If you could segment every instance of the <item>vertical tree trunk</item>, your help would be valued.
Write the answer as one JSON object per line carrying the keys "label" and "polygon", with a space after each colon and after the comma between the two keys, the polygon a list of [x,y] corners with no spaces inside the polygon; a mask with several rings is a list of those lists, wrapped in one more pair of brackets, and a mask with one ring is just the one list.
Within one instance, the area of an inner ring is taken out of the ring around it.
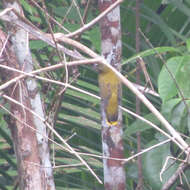
{"label": "vertical tree trunk", "polygon": [[[46,128],[45,124],[37,117],[32,114],[24,108],[22,106],[11,103],[11,111],[14,115],[16,119],[10,123],[11,130],[15,148],[15,152],[17,156],[18,167],[20,182],[20,190],[31,189],[43,189],[54,190],[55,188],[52,169],[50,159],[47,135]],[[17,17],[14,13],[10,13],[11,17],[7,19],[9,20],[8,29],[10,33],[10,41],[8,54],[4,55],[10,59],[6,64],[11,67],[17,68],[26,72],[31,72],[33,69],[33,64],[31,54],[29,48],[28,33],[22,29],[14,25],[14,19],[17,19]],[[36,80],[29,78],[18,82],[12,87],[14,88],[8,90],[8,95],[15,99],[21,104],[32,110],[41,117],[44,118],[44,113],[42,108],[42,104],[38,90]],[[18,1],[14,0],[4,1],[4,7],[13,7],[17,12],[23,16],[23,12],[21,7]],[[17,74],[8,72],[5,78],[10,79],[16,76]]]}
{"label": "vertical tree trunk", "polygon": [[[40,163],[37,140],[36,138],[35,127],[33,121],[33,117],[31,113],[23,107],[12,102],[9,102],[11,106],[10,110],[12,115],[11,119],[7,121],[10,128],[14,145],[14,148],[17,159],[18,170],[19,182],[20,190],[31,190],[36,188],[40,190],[44,189],[42,185],[42,180],[41,176],[40,167],[39,168]],[[26,85],[24,81],[19,81],[18,83],[6,89],[6,95],[17,101],[23,105],[30,109],[31,107],[30,102],[28,98],[28,91]],[[5,58],[3,64],[15,68],[19,68],[19,63],[18,65],[17,59],[10,43],[7,43],[6,48],[1,58]],[[18,76],[18,74],[5,70],[0,71],[2,79],[8,80]],[[2,31],[0,31],[1,42],[0,46],[1,50],[6,38]]]}
{"label": "vertical tree trunk", "polygon": [[[105,67],[100,66],[99,71],[99,81],[101,100],[102,129],[102,138],[103,156],[105,157],[120,158],[124,157],[123,153],[124,151],[122,137],[123,132],[122,129],[122,113],[118,106],[121,105],[121,85],[119,80],[115,74],[110,70]],[[100,21],[101,36],[101,40],[102,54],[109,64],[120,70],[121,46],[121,39],[120,16],[120,10],[119,6],[118,6]],[[127,188],[125,182],[126,180],[124,167],[121,161],[111,159],[103,158],[104,170],[104,185],[106,190],[123,190]],[[110,6],[116,0],[99,0],[99,8],[101,12]]]}

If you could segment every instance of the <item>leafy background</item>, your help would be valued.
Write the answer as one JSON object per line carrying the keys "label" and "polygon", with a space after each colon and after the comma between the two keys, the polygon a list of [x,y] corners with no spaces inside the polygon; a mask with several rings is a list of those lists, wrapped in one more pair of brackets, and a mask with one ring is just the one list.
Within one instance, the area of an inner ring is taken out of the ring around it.
{"label": "leafy background", "polygon": [[[159,0],[155,1],[145,0],[141,5],[141,41],[141,55],[145,63],[155,91],[159,92],[160,97],[155,97],[150,95],[146,95],[156,108],[161,111],[171,124],[183,134],[188,136],[190,127],[189,108],[189,104],[190,82],[189,77],[190,71],[189,67],[190,35],[189,28],[190,4],[188,0],[181,1],[177,0],[168,0],[166,8],[161,14],[157,14],[157,10],[164,1]],[[101,155],[101,141],[100,108],[99,100],[88,95],[69,89],[67,89],[64,93],[60,109],[56,123],[56,130],[66,139],[72,136],[68,141],[70,145],[80,152],[91,153],[97,155]],[[125,0],[121,5],[122,45],[123,43],[122,62],[122,73],[132,81],[135,82],[135,73],[136,67],[135,60],[136,56],[135,43],[135,1]],[[143,155],[143,173],[145,185],[144,189],[160,189],[163,184],[174,172],[180,162],[174,164],[163,174],[163,182],[161,182],[159,174],[167,156],[178,157],[179,151],[173,144],[166,144]],[[12,189],[17,183],[16,160],[11,139],[10,134],[6,121],[8,114],[0,108],[0,189],[5,190]],[[136,132],[141,130],[142,136],[142,149],[149,147],[157,143],[162,142],[165,138],[160,133],[141,121],[128,114],[123,113],[123,118],[125,157],[131,156],[137,152],[137,147]],[[71,167],[67,166],[58,168],[54,170],[54,175],[57,189],[104,189],[85,168],[81,166]],[[80,17],[75,6],[71,6],[71,0],[46,0],[45,3],[49,14],[71,32],[81,27]],[[70,82],[77,87],[97,95],[99,94],[97,79],[97,73],[93,67],[87,66],[82,66],[70,70]],[[59,60],[54,49],[40,41],[31,41],[30,45],[34,60],[36,61],[36,68],[56,64]],[[38,27],[45,32],[49,32],[46,16],[40,9],[32,5],[30,1],[25,0],[21,0],[25,15],[28,19]],[[86,45],[97,52],[101,52],[100,47],[100,34],[98,24],[80,36],[80,42]],[[39,81],[42,96],[45,103],[47,116],[50,111],[58,89],[56,85],[49,85]],[[59,149],[51,144],[52,152],[55,151],[55,164],[59,165],[78,164],[78,160],[72,155]],[[127,184],[127,189],[135,189],[138,178],[136,158],[126,164]],[[85,159],[103,181],[102,159],[85,155]],[[123,87],[123,106],[135,112],[135,97],[127,88]],[[87,23],[98,15],[98,9],[96,1],[93,0],[89,9],[86,20]],[[142,116],[151,121],[162,128],[158,120],[142,105]],[[58,80],[64,80],[65,72],[63,68],[61,70],[48,73],[48,77]],[[85,0],[78,0],[77,2],[80,13],[83,14],[85,9]],[[61,28],[55,24],[51,24],[54,32],[65,32],[64,28]],[[141,78],[141,85],[146,86],[145,78],[142,73]],[[8,107],[2,99],[0,99],[0,104]],[[188,184],[184,179],[184,184],[187,189]],[[0,22],[2,28],[4,28],[4,23]],[[4,9],[0,3],[1,10]],[[187,170],[186,175],[189,175]]]}

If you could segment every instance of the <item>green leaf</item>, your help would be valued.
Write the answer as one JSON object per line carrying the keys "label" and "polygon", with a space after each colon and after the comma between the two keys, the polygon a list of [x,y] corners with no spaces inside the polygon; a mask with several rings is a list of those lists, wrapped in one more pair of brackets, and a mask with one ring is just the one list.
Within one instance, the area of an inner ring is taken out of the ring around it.
{"label": "green leaf", "polygon": [[[158,90],[162,99],[163,103],[164,102],[172,98],[178,94],[182,99],[180,91],[179,90],[181,91],[184,97],[185,98],[189,98],[190,94],[190,82],[189,78],[190,72],[190,56],[186,55],[187,56],[179,56],[171,58],[166,62],[166,66],[164,65],[159,75],[158,82]],[[172,77],[173,75],[173,79]],[[177,82],[177,86],[176,84]]]}
{"label": "green leaf", "polygon": [[99,27],[94,27],[94,28],[90,30],[88,35],[89,35],[90,40],[92,43],[92,44],[98,52],[100,52],[101,42],[100,30]]}
{"label": "green leaf", "polygon": [[[172,125],[178,131],[182,133],[187,133],[188,128],[189,130],[190,123],[189,116],[187,110],[187,108],[183,101],[179,98],[175,98],[167,101],[162,105],[162,113],[165,117]],[[189,108],[189,102],[190,101],[186,100],[187,105]]]}
{"label": "green leaf", "polygon": [[[165,144],[165,145],[160,146],[157,148],[155,148],[147,153],[146,152],[142,158],[143,164],[143,171],[145,180],[147,180],[149,184],[150,184],[152,189],[156,190],[160,190],[162,186],[171,176],[175,171],[177,167],[177,164],[172,165],[171,167],[164,172],[162,178],[163,178],[163,182],[160,181],[160,175],[159,175],[164,164],[168,155],[169,156],[171,155],[170,151],[170,147],[169,144]],[[147,145],[149,147],[159,142],[156,141],[154,140]],[[170,160],[167,166],[168,166],[171,164],[171,160]]]}
{"label": "green leaf", "polygon": [[31,14],[33,14],[34,7],[33,9],[31,5],[26,2],[28,1],[22,0],[21,1],[21,3],[25,10],[29,12]]}
{"label": "green leaf", "polygon": [[172,3],[183,13],[189,17],[190,15],[190,8],[189,10],[188,6],[185,5],[182,1],[176,0],[172,0],[171,3]]}
{"label": "green leaf", "polygon": [[130,62],[132,62],[137,61],[135,60],[139,57],[143,57],[141,58],[152,55],[165,53],[168,52],[172,52],[181,53],[181,52],[178,48],[170,47],[162,46],[164,47],[158,47],[146,50],[139,53],[135,55],[128,59],[126,59],[121,62],[123,62],[122,65],[124,65]]}
{"label": "green leaf", "polygon": [[190,38],[189,38],[186,40],[186,44],[188,52],[190,52]]}
{"label": "green leaf", "polygon": [[159,75],[158,82],[158,90],[161,98],[164,103],[167,99],[168,100],[173,97],[177,94],[177,90],[176,85],[173,78],[171,77],[171,73],[172,75],[175,79],[177,75],[180,71],[180,69],[184,60],[184,57],[183,56],[179,56],[171,58],[166,62],[166,67],[164,64],[161,71]]}
{"label": "green leaf", "polygon": [[[151,126],[144,122],[140,120],[136,120],[136,121],[132,123],[132,124],[128,126],[124,133],[124,134],[129,136],[130,135],[135,134],[137,132],[142,132],[151,128],[152,128]],[[159,125],[159,121],[156,118],[151,112],[150,114],[145,115],[147,116],[142,116],[146,119],[150,121],[156,125]]]}
{"label": "green leaf", "polygon": [[68,7],[56,7],[52,9],[54,10],[52,11],[56,14],[55,15],[62,17],[65,15],[66,15],[66,13],[68,9]]}
{"label": "green leaf", "polygon": [[44,42],[40,40],[36,40],[34,41],[30,41],[30,47],[31,49],[35,49],[39,50],[43,48],[48,46],[47,43]]}
{"label": "green leaf", "polygon": [[175,107],[172,112],[172,116],[171,121],[172,126],[174,126],[178,131],[183,132],[185,131],[182,131],[184,118],[186,105],[185,105],[183,101],[182,101],[176,106]]}
{"label": "green leaf", "polygon": [[184,98],[187,99],[190,97],[190,76],[189,78],[190,74],[190,56],[183,56],[182,62],[183,64],[181,68],[180,66],[180,71],[176,77],[177,82],[181,91],[182,91]]}
{"label": "green leaf", "polygon": [[71,32],[76,30],[80,28],[80,25],[77,23],[65,23],[64,26],[66,28],[70,30],[68,31],[72,31]]}
{"label": "green leaf", "polygon": [[[58,16],[62,17],[62,18],[66,15],[68,16],[65,18],[70,19],[73,21],[80,21],[79,14],[75,7],[72,6],[70,10],[68,6],[63,7],[61,6],[59,7],[57,7],[53,9],[53,12]],[[68,11],[69,9],[69,13]]]}
{"label": "green leaf", "polygon": [[176,99],[172,99],[167,101],[162,104],[162,113],[167,120],[171,120],[172,115],[172,111],[174,108],[181,100],[180,98],[174,98]]}
{"label": "green leaf", "polygon": [[41,18],[36,16],[31,15],[31,16],[28,17],[35,23],[40,23],[41,22]]}
{"label": "green leaf", "polygon": [[176,42],[176,41],[172,33],[170,28],[164,20],[159,15],[155,13],[156,12],[150,9],[144,4],[142,4],[142,10],[144,10],[149,18],[152,22],[152,23],[156,24],[165,35],[171,44],[172,42],[173,46]]}

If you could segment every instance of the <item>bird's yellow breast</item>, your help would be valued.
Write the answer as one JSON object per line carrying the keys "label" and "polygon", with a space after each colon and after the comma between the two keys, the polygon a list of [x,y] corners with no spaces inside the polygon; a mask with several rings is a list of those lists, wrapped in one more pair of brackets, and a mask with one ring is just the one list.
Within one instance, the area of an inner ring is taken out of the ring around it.
{"label": "bird's yellow breast", "polygon": [[103,102],[104,100],[104,110],[105,108],[107,122],[112,125],[116,125],[118,120],[118,93],[120,82],[118,78],[112,70],[108,68],[102,68],[104,69],[100,71],[99,78],[100,93],[102,100]]}

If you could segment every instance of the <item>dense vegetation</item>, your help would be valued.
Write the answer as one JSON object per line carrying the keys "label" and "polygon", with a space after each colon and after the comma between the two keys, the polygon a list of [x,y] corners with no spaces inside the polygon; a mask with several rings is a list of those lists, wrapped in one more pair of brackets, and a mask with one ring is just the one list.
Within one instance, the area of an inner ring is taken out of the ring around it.
{"label": "dense vegetation", "polygon": [[[122,47],[122,74],[135,84],[136,59],[140,56],[146,66],[153,88],[159,95],[144,94],[164,116],[176,130],[183,134],[186,142],[189,142],[188,136],[190,131],[189,99],[190,93],[190,84],[189,80],[190,68],[190,58],[189,54],[190,48],[190,4],[188,0],[181,1],[179,0],[157,1],[145,0],[141,3],[140,10],[140,53],[136,54],[135,43],[136,39],[135,35],[136,31],[135,16],[135,1],[125,0],[121,5]],[[100,103],[98,98],[93,97],[90,93],[98,96],[99,92],[96,69],[90,65],[84,65],[77,67],[69,68],[69,83],[89,93],[85,94],[82,92],[67,87],[62,95],[60,107],[55,126],[56,131],[65,139],[68,139],[69,144],[79,152],[87,153],[83,157],[94,170],[99,177],[103,180],[102,160],[100,157],[88,155],[88,153],[101,156],[101,136]],[[87,0],[69,1],[71,0],[46,0],[45,3],[47,11],[52,18],[61,23],[61,27],[51,20],[53,32],[61,32],[66,33],[65,27],[71,32],[74,31],[82,26],[81,19],[87,24],[99,14],[97,5],[95,0],[92,0],[87,11]],[[55,168],[54,173],[56,189],[104,189],[103,185],[99,184],[84,166],[65,166],[79,163],[75,156],[62,150],[58,146],[51,144],[52,157],[56,166],[65,165],[64,167]],[[160,172],[168,156],[183,160],[185,158],[179,147],[169,142],[143,154],[142,160],[143,164],[144,189],[161,189],[162,185],[174,174],[181,161],[174,162],[170,159],[162,177],[164,181],[160,182]],[[5,190],[12,189],[17,183],[17,167],[10,132],[7,126],[7,121],[10,115],[5,111],[0,108],[0,189]],[[147,124],[123,111],[123,120],[125,156],[127,158],[137,153],[137,145],[136,132],[141,131],[142,150],[158,143],[165,141],[167,138]],[[56,50],[40,40],[31,40],[30,43],[31,52],[37,68],[53,65],[60,61],[59,56],[54,56],[57,54]],[[21,2],[26,18],[43,31],[49,33],[50,31],[47,20],[47,14],[28,0],[21,0]],[[41,95],[45,104],[46,115],[48,116],[58,103],[57,94],[61,89],[56,85],[42,81],[38,81]],[[97,24],[90,29],[78,36],[77,40],[84,44],[99,54],[101,53],[100,44],[100,36],[99,25]],[[126,163],[127,185],[127,189],[135,189],[138,179],[138,173],[136,159],[135,158]],[[130,110],[135,112],[135,96],[127,87],[123,87],[123,91],[122,106]],[[167,132],[156,117],[141,103],[141,116],[149,120]],[[46,77],[56,80],[65,81],[67,72],[65,69],[59,69],[55,71],[49,71]],[[189,178],[190,174],[187,169],[182,177],[184,187],[189,188]],[[143,72],[141,72],[141,85],[151,90],[150,82],[147,82]],[[0,105],[4,106],[8,109],[9,105],[0,97]],[[5,31],[5,23],[1,21],[1,26]],[[174,186],[181,184],[179,178]],[[160,10],[161,2],[165,5]],[[2,3],[0,9],[3,10]],[[81,15],[86,15],[82,19]]]}

